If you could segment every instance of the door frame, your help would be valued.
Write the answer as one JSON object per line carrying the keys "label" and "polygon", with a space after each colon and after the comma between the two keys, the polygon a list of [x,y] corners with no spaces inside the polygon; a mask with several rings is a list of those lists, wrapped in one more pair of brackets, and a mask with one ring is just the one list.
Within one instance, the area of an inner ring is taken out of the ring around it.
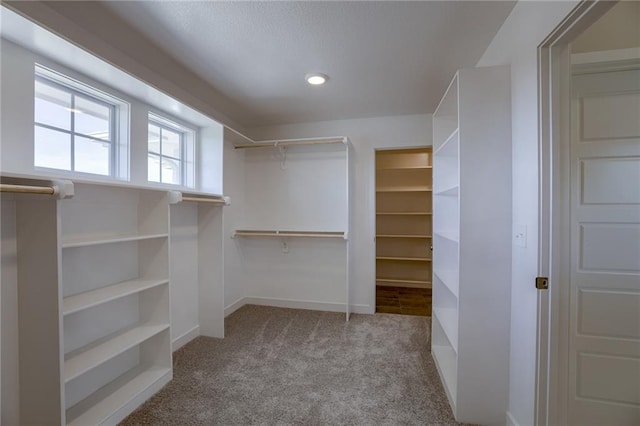
{"label": "door frame", "polygon": [[571,69],[570,44],[580,34],[608,11],[618,1],[596,0],[582,0],[538,47],[538,96],[539,172],[538,275],[549,277],[549,290],[539,290],[537,296],[537,325],[536,378],[534,423],[538,426],[567,424],[568,380],[568,358],[567,347],[562,343],[567,341],[569,319],[568,310],[560,308],[568,305],[569,289],[568,270],[569,242],[566,237],[570,221],[570,169],[569,164],[571,124]]}

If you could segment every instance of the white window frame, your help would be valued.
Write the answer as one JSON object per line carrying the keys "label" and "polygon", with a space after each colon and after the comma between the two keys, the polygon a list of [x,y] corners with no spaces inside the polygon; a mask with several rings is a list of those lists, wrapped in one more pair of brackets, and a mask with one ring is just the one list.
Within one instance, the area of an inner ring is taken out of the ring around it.
{"label": "white window frame", "polygon": [[147,169],[147,181],[151,183],[165,185],[191,188],[195,188],[195,145],[197,132],[192,128],[175,122],[153,112],[149,112],[148,117],[148,124],[156,126],[162,130],[165,129],[180,135],[180,144],[181,158],[177,158],[169,155],[162,154],[162,141],[160,140],[159,149],[159,153],[153,152],[149,150],[149,143],[147,140],[147,157],[152,156],[157,157],[160,161],[162,165],[162,159],[166,158],[180,163],[180,182],[177,184],[162,182],[162,168],[160,165],[160,170],[159,181],[154,181],[149,179],[149,172]]}
{"label": "white window frame", "polygon": [[[69,134],[71,138],[70,169],[61,169],[35,165],[35,155],[32,162],[35,169],[76,176],[89,176],[110,179],[117,179],[129,180],[129,118],[130,104],[108,93],[102,91],[38,64],[35,64],[34,83],[37,81],[63,91],[71,95],[73,108],[73,101],[78,97],[106,106],[110,111],[109,127],[110,139],[106,140],[75,132],[74,125],[75,114],[71,114],[71,122],[70,129],[65,129],[43,123],[39,123],[33,118],[34,128],[38,127]],[[74,144],[76,136],[110,144],[109,175],[75,170],[75,155]]]}

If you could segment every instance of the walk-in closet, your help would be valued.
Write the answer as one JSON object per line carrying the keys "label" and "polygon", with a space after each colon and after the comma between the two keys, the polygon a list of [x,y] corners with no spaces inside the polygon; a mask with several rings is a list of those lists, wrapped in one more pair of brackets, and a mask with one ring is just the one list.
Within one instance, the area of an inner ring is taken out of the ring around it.
{"label": "walk-in closet", "polygon": [[432,266],[431,261],[432,201],[432,161],[431,148],[384,150],[377,151],[375,160],[376,174],[376,312],[430,316],[431,312],[431,280]]}

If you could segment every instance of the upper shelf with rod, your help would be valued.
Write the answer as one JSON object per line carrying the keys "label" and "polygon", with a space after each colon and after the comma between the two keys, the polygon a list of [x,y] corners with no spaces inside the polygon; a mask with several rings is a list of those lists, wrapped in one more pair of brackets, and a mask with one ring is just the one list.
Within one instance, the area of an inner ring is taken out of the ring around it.
{"label": "upper shelf with rod", "polygon": [[310,138],[273,140],[255,141],[233,129],[226,127],[225,139],[231,141],[236,149],[276,148],[281,147],[291,147],[317,145],[335,145],[339,144],[346,145],[349,143],[348,137],[342,136]]}
{"label": "upper shelf with rod", "polygon": [[191,202],[211,204],[213,205],[228,206],[231,204],[231,200],[229,196],[217,195],[213,195],[209,196],[200,194],[194,194],[186,192],[174,191],[176,202]]}
{"label": "upper shelf with rod", "polygon": [[290,231],[268,230],[236,230],[234,233],[233,238],[240,237],[278,237],[282,238],[287,237],[310,238],[338,238],[347,239],[347,233],[340,231],[335,232],[331,231]]}
{"label": "upper shelf with rod", "polygon": [[321,145],[343,144],[344,145],[348,144],[348,137],[325,137],[321,138],[295,139],[261,141],[250,144],[235,145],[235,149],[248,149],[278,147],[294,147],[298,146]]}

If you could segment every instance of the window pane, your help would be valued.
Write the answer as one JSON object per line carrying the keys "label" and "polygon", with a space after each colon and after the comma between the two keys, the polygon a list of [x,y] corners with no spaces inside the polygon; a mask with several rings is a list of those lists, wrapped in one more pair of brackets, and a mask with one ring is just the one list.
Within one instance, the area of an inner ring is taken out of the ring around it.
{"label": "window pane", "polygon": [[70,131],[71,121],[71,94],[36,80],[35,85],[34,118],[36,123],[40,123],[45,124]]}
{"label": "window pane", "polygon": [[57,169],[70,170],[71,166],[71,138],[69,134],[40,127],[36,125],[35,128],[34,154],[34,165],[37,167],[45,167]]}
{"label": "window pane", "polygon": [[74,145],[75,149],[75,171],[103,175],[110,175],[109,165],[110,163],[110,151],[111,147],[108,142],[100,142],[90,139],[76,136]]}
{"label": "window pane", "polygon": [[160,127],[150,124],[148,126],[148,151],[160,154]]}
{"label": "window pane", "polygon": [[163,129],[162,132],[162,152],[163,156],[168,156],[176,158],[181,158],[181,134],[177,132],[165,129]]}
{"label": "window pane", "polygon": [[75,101],[74,113],[75,119],[75,132],[106,140],[110,140],[110,108],[104,105],[98,103],[91,100],[76,96]]}
{"label": "window pane", "polygon": [[181,175],[180,162],[162,157],[162,183],[167,183],[181,185]]}
{"label": "window pane", "polygon": [[155,182],[160,182],[160,158],[157,156],[148,153],[148,181]]}

